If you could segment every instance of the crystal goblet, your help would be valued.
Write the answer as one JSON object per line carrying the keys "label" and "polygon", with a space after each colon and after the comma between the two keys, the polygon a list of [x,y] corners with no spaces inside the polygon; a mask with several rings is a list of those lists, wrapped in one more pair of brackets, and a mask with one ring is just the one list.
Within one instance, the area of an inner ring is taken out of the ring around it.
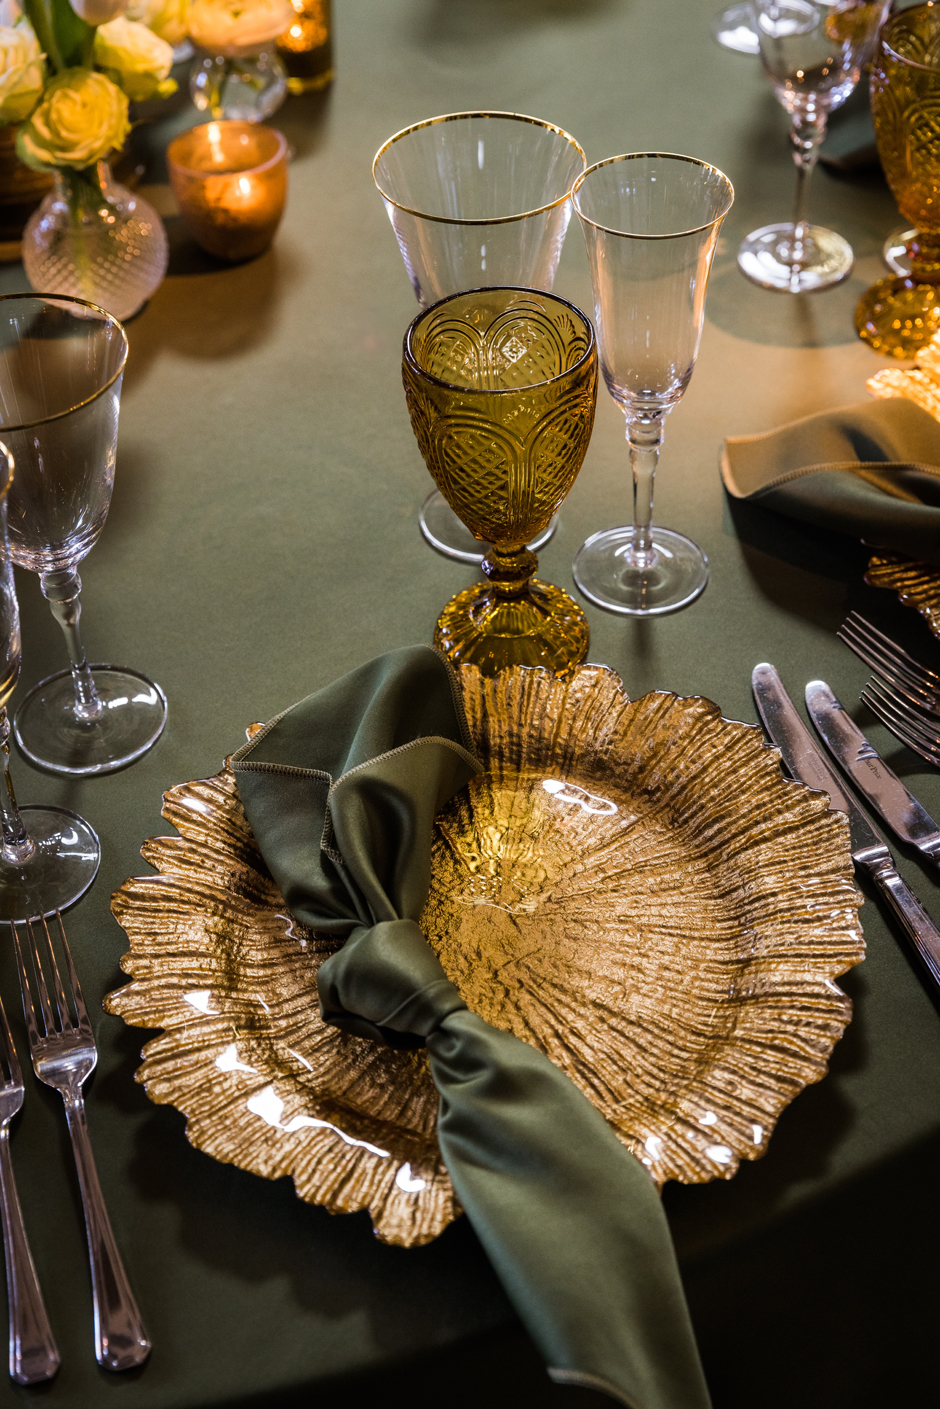
{"label": "crystal goblet", "polygon": [[634,525],[596,532],[581,548],[574,562],[574,580],[587,599],[611,611],[631,616],[650,616],[674,611],[689,604],[703,591],[708,579],[708,560],[695,543],[673,530],[651,527],[654,477],[668,413],[678,404],[692,375],[701,337],[708,277],[722,222],[733,202],[733,188],[725,175],[705,162],[676,154],[633,154],[612,158],[588,169],[575,184],[572,200],[581,221],[591,267],[601,364],[608,390],[624,414],[633,477]]}
{"label": "crystal goblet", "polygon": [[97,872],[101,849],[96,833],[85,820],[69,810],[35,805],[17,806],[10,773],[9,724],[5,706],[17,683],[21,662],[20,626],[7,533],[7,498],[14,467],[7,448],[0,443],[0,750],[3,762],[3,778],[0,784],[0,822],[3,831],[0,846],[0,921],[17,920],[61,910],[74,903],[90,886]]}
{"label": "crystal goblet", "polygon": [[855,318],[858,335],[879,352],[899,358],[913,358],[940,328],[940,155],[936,114],[940,103],[940,7],[927,3],[894,14],[883,30],[871,68],[871,102],[879,156],[890,187],[903,216],[915,229],[902,233],[908,270],[875,282],[858,303]]}
{"label": "crystal goblet", "polygon": [[838,233],[807,222],[808,187],[826,131],[828,114],[843,103],[853,91],[877,41],[878,33],[890,6],[890,0],[836,0],[835,4],[812,0],[752,0],[762,61],[777,98],[791,118],[791,142],[798,175],[793,221],[765,226],[749,234],[739,247],[738,262],[743,274],[765,288],[794,293],[812,291],[837,283],[850,273],[854,257],[850,244]]}
{"label": "crystal goblet", "polygon": [[79,632],[81,581],[76,568],[98,539],[108,513],[114,476],[121,383],[127,354],[127,338],[121,323],[98,306],[66,296],[17,294],[0,297],[0,432],[14,457],[17,469],[8,499],[10,549],[14,562],[39,574],[41,587],[64,634],[72,666],[40,682],[26,695],[13,721],[17,741],[26,758],[52,772],[73,775],[101,774],[126,765],[145,753],[161,734],[166,718],[166,699],[160,687],[134,670],[107,665],[88,666]]}
{"label": "crystal goblet", "polygon": [[[373,178],[381,194],[418,302],[423,308],[451,294],[485,285],[524,286],[551,291],[571,212],[569,197],[574,178],[586,167],[586,156],[574,138],[554,125],[518,113],[463,112],[436,117],[402,130],[382,145],[373,161]],[[478,565],[484,548],[463,526],[436,490],[425,501],[420,514],[421,531],[432,547],[449,557]],[[554,532],[554,520],[530,546],[535,549],[544,545]]]}
{"label": "crystal goblet", "polygon": [[486,676],[512,665],[542,666],[563,675],[585,659],[590,634],[583,612],[563,590],[533,578],[539,560],[526,544],[544,529],[570,489],[581,467],[593,426],[597,384],[596,343],[591,321],[571,304],[551,294],[516,288],[487,288],[448,297],[416,317],[405,335],[403,354],[403,378],[412,426],[428,469],[453,510],[476,537],[491,543],[481,564],[487,581],[455,595],[438,620],[434,643],[456,663],[474,663]]}

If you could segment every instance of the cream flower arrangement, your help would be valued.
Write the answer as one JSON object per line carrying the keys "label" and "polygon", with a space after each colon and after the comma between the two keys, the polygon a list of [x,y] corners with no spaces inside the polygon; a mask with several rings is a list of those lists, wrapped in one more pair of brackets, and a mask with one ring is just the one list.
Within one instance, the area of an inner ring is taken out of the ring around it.
{"label": "cream flower arrangement", "polygon": [[194,42],[207,52],[229,58],[235,58],[255,53],[267,44],[273,43],[290,25],[295,13],[290,0],[190,0],[189,15],[189,33]]}

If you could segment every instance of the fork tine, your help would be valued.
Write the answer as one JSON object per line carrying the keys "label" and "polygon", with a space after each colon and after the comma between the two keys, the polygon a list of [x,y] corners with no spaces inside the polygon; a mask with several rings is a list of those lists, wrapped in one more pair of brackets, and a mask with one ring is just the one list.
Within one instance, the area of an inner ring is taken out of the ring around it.
{"label": "fork tine", "polygon": [[39,1001],[39,1006],[46,1037],[56,1033],[56,1023],[48,991],[33,924],[33,919],[28,918],[25,922],[27,941],[34,977],[34,991]]}
{"label": "fork tine", "polygon": [[[51,934],[46,916],[41,916],[40,921],[49,958],[51,985],[59,1016],[59,1031],[74,1030],[74,1025],[67,997],[62,981]],[[64,935],[60,916],[59,923]]]}
{"label": "fork tine", "polygon": [[867,639],[871,644],[903,665],[928,688],[940,691],[940,674],[925,666],[858,613],[852,611],[843,626],[848,626]]}
{"label": "fork tine", "polygon": [[888,684],[872,678],[866,687],[869,694],[880,701],[884,706],[891,709],[896,717],[907,726],[910,731],[924,742],[940,749],[940,728],[902,693]]}
{"label": "fork tine", "polygon": [[22,1074],[6,1013],[3,1006],[2,1000],[0,1000],[0,1064],[0,1072],[7,1071],[11,1081],[15,1084],[22,1084]]}
{"label": "fork tine", "polygon": [[88,1036],[93,1035],[78,976],[74,966],[61,913],[57,909],[56,914],[62,949],[69,976],[73,1001],[79,1029],[82,1033]]}
{"label": "fork tine", "polygon": [[876,672],[895,685],[905,684],[919,696],[918,703],[935,712],[940,704],[940,677],[920,665],[862,618],[852,612],[837,633],[838,637]]}
{"label": "fork tine", "polygon": [[17,960],[18,971],[24,1017],[27,1026],[28,1038],[31,1051],[35,1052],[40,1040],[34,1000],[32,995],[17,922],[9,921],[13,937]]}
{"label": "fork tine", "polygon": [[872,680],[862,693],[861,699],[903,743],[931,764],[940,767],[940,747],[935,737],[911,720],[909,708],[899,709],[895,701],[884,689],[878,690],[878,682]]}

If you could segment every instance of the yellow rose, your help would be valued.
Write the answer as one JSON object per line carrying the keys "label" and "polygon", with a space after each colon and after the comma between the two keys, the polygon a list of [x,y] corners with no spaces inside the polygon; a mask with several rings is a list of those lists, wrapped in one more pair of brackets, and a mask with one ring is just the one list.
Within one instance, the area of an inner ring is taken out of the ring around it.
{"label": "yellow rose", "polygon": [[97,27],[94,39],[94,63],[135,102],[167,96],[176,90],[176,82],[168,78],[173,62],[173,48],[142,23],[120,17]]}
{"label": "yellow rose", "polygon": [[41,97],[45,79],[43,57],[34,33],[27,21],[22,20],[14,27],[0,26],[0,124],[17,123],[29,116]]}
{"label": "yellow rose", "polygon": [[189,0],[131,0],[125,13],[127,18],[144,24],[173,47],[181,44],[188,34],[188,22]]}
{"label": "yellow rose", "polygon": [[236,57],[257,52],[267,44],[273,43],[289,26],[296,12],[289,0],[191,0],[189,15],[189,33],[196,44],[209,53],[230,57]]}
{"label": "yellow rose", "polygon": [[104,159],[111,150],[122,146],[130,129],[127,96],[105,75],[83,68],[73,68],[62,71],[48,83],[41,102],[32,115],[19,129],[16,145],[17,154],[23,162],[37,170],[48,170],[63,166],[81,169]]}

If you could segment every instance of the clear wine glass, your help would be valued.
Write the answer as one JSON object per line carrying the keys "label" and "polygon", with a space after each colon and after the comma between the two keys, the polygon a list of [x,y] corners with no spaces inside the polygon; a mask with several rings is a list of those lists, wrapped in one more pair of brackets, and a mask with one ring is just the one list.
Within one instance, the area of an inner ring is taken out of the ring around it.
{"label": "clear wine glass", "polygon": [[106,773],[134,761],[153,745],[166,723],[166,699],[160,687],[136,671],[110,665],[87,665],[79,629],[81,581],[76,568],[98,539],[106,519],[113,485],[121,385],[127,350],[126,332],[116,318],[94,305],[68,296],[13,294],[0,298],[0,432],[15,460],[16,470],[8,501],[10,551],[15,563],[39,574],[41,589],[65,635],[71,667],[43,680],[26,695],[14,718],[15,737],[26,758],[55,774],[82,775]]}
{"label": "clear wine glass", "polygon": [[0,822],[3,826],[0,847],[0,919],[8,921],[46,914],[73,904],[88,888],[96,875],[100,856],[99,839],[87,822],[69,810],[35,805],[17,806],[10,773],[9,724],[5,706],[17,683],[21,661],[20,626],[7,533],[7,497],[13,472],[13,461],[6,447],[0,444],[0,750],[3,760],[3,780],[0,784]]}
{"label": "clear wine glass", "polygon": [[608,391],[625,415],[634,491],[634,525],[597,532],[584,543],[574,562],[574,579],[586,598],[607,610],[633,616],[661,615],[688,605],[703,591],[708,579],[707,557],[691,540],[673,530],[651,526],[654,477],[668,413],[678,404],[692,375],[702,332],[707,282],[721,224],[733,202],[733,186],[719,170],[702,161],[681,155],[653,153],[618,156],[591,167],[573,185],[572,201],[581,221],[591,268],[601,367]]}
{"label": "clear wine glass", "polygon": [[776,96],[791,118],[791,141],[798,176],[793,221],[765,226],[749,234],[740,246],[737,263],[746,276],[761,286],[787,292],[808,292],[837,283],[849,274],[854,258],[850,244],[837,232],[807,222],[809,180],[826,133],[828,114],[846,100],[859,80],[862,67],[869,60],[892,0],[840,0],[836,3],[822,3],[818,0],[752,0],[762,61]]}
{"label": "clear wine glass", "polygon": [[[463,112],[435,117],[407,128],[385,141],[373,161],[373,178],[381,194],[418,302],[424,308],[452,294],[484,286],[522,286],[551,292],[571,212],[569,196],[574,179],[587,166],[584,152],[572,136],[552,124],[520,114],[499,112]],[[426,498],[420,513],[421,532],[432,547],[450,558],[480,565],[484,548],[458,518],[437,489]],[[556,522],[555,518],[530,546],[534,552],[551,539]]]}
{"label": "clear wine glass", "polygon": [[717,43],[728,50],[753,56],[759,53],[760,48],[750,0],[744,0],[744,3],[735,4],[719,12],[712,23],[712,34]]}

